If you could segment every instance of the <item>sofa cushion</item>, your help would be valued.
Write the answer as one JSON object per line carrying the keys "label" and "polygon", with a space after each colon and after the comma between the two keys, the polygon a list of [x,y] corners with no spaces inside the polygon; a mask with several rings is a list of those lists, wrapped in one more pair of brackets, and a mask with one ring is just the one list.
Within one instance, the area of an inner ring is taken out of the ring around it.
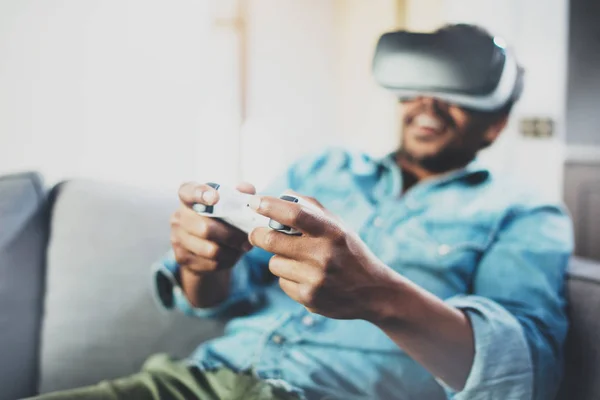
{"label": "sofa cushion", "polygon": [[0,399],[13,399],[26,397],[35,394],[37,381],[39,327],[41,318],[44,269],[44,259],[47,236],[47,219],[45,203],[45,196],[40,176],[34,173],[23,173],[0,178],[0,354],[2,358],[0,362]]}
{"label": "sofa cushion", "polygon": [[570,319],[570,327],[567,340],[565,365],[566,371],[559,398],[565,400],[569,399],[588,400],[600,399],[600,347],[600,264],[575,258],[571,261],[568,284],[568,311]]}
{"label": "sofa cushion", "polygon": [[143,190],[95,181],[75,180],[60,185],[57,189],[52,211],[47,267],[47,283],[41,357],[41,377],[40,392],[45,392],[86,385],[136,372],[147,357],[155,352],[166,352],[176,357],[185,357],[202,341],[223,332],[221,324],[215,321],[201,321],[177,313],[164,311],[158,307],[151,290],[151,267],[169,248],[169,216],[177,206],[176,192],[167,197]]}

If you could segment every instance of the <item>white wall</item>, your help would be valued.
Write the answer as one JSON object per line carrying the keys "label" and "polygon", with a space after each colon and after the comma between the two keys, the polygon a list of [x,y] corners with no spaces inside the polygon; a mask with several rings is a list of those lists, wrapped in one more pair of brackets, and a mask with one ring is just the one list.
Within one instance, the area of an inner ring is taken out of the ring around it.
{"label": "white wall", "polygon": [[395,149],[399,143],[399,131],[398,104],[393,94],[379,87],[372,76],[372,59],[377,42],[382,33],[397,29],[401,23],[398,0],[373,0],[366,2],[362,0],[336,0],[336,47],[335,51],[336,73],[336,100],[338,141],[348,147],[365,151],[376,156],[381,156]]}
{"label": "white wall", "polygon": [[103,179],[172,190],[183,180],[216,180],[228,182],[244,179],[262,186],[286,167],[291,160],[338,141],[337,96],[338,82],[336,4],[335,0],[249,0],[246,24],[248,70],[247,121],[240,133],[240,102],[239,38],[227,21],[234,17],[234,1],[212,0],[181,0],[172,2],[140,0],[6,0],[0,3],[0,131],[0,174],[23,169],[41,169],[49,183],[77,176]]}
{"label": "white wall", "polygon": [[398,137],[396,100],[391,95],[377,86],[371,75],[371,59],[379,34],[398,27],[398,2],[394,0],[251,0],[249,12],[249,79],[250,83],[248,120],[242,132],[243,154],[243,178],[263,187],[273,176],[282,172],[289,163],[298,157],[332,144],[359,149],[378,155],[388,152],[396,146]]}
{"label": "white wall", "polygon": [[[203,0],[181,0],[169,2],[154,0],[5,0],[0,3],[0,135],[0,173],[29,169],[42,170],[49,184],[64,178],[80,176],[119,181],[139,185],[165,188],[171,190],[184,180],[200,177],[209,170],[225,180],[237,172],[236,165],[218,158],[235,138],[215,113],[215,109],[229,111],[227,78],[231,81],[231,73],[226,68],[216,69],[212,61],[219,57],[210,29],[210,4]],[[198,158],[198,148],[210,145],[216,149],[203,158]]]}
{"label": "white wall", "polygon": [[335,115],[334,18],[334,4],[332,0],[250,0],[248,10],[248,111],[246,123],[242,130],[242,178],[262,188],[270,179],[282,172],[292,160],[332,142],[335,129]]}

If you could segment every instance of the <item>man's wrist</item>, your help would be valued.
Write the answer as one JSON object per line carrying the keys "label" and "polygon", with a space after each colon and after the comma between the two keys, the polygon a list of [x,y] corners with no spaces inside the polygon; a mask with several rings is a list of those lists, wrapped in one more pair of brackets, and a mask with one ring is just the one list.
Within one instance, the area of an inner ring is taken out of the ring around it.
{"label": "man's wrist", "polygon": [[214,271],[200,272],[183,267],[179,271],[179,277],[182,289],[188,300],[192,306],[205,308],[215,306],[226,300],[229,295],[229,290],[231,279],[231,269],[227,269]]}
{"label": "man's wrist", "polygon": [[379,325],[391,323],[398,324],[407,323],[410,319],[410,315],[415,311],[411,310],[416,306],[417,298],[416,291],[420,289],[396,272],[386,267],[388,270],[381,279],[380,284],[374,285],[368,306],[367,316],[365,319],[374,324]]}

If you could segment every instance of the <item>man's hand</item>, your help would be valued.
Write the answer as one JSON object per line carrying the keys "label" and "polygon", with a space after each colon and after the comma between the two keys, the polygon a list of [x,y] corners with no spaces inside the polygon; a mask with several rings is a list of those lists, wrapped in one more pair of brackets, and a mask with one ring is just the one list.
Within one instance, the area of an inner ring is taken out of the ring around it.
{"label": "man's hand", "polygon": [[[242,231],[232,226],[215,219],[200,215],[191,208],[196,203],[207,205],[215,205],[219,199],[219,192],[207,185],[188,183],[181,186],[179,193],[181,205],[171,218],[171,241],[177,262],[184,268],[199,274],[230,268],[234,265],[241,255],[252,248],[247,235]],[[251,185],[246,183],[238,185],[237,189],[245,193],[254,194],[256,189]]]}
{"label": "man's hand", "polygon": [[[176,260],[181,267],[179,277],[184,292],[192,305],[198,307],[211,307],[223,301],[228,296],[231,276],[231,269],[243,254],[252,248],[246,233],[232,226],[218,220],[197,214],[191,207],[196,203],[207,205],[215,205],[219,199],[219,193],[210,186],[192,183],[181,185],[179,192],[181,205],[171,218],[171,241]],[[255,189],[252,185],[243,183],[237,186],[238,190],[251,194],[255,194]]]}
{"label": "man's hand", "polygon": [[385,304],[385,296],[395,288],[391,284],[393,271],[376,258],[357,235],[347,230],[338,219],[313,200],[318,209],[313,209],[276,198],[255,196],[250,206],[258,212],[283,224],[294,227],[302,232],[303,236],[291,236],[266,228],[257,228],[250,235],[250,243],[274,254],[269,263],[269,268],[272,273],[280,278],[280,286],[291,298],[302,304],[309,310],[335,319],[359,319],[374,320],[383,315],[380,305]]}
{"label": "man's hand", "polygon": [[275,254],[269,265],[270,271],[279,277],[282,289],[293,299],[304,305],[309,310],[335,319],[362,319],[372,322],[388,335],[405,352],[439,378],[456,390],[462,390],[474,360],[474,339],[469,320],[463,312],[446,304],[440,299],[416,285],[379,261],[357,235],[344,228],[342,223],[324,209],[316,210],[275,198],[254,196],[251,206],[258,212],[283,224],[299,229],[304,236],[291,236],[265,228],[255,229],[250,236],[251,243]]}

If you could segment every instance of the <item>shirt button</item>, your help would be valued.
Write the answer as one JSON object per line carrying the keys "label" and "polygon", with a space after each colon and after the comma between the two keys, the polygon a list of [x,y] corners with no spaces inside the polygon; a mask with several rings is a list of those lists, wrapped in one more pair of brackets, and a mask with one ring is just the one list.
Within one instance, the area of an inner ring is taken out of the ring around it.
{"label": "shirt button", "polygon": [[438,247],[438,254],[442,256],[447,255],[450,251],[451,250],[450,246],[446,244],[443,244]]}
{"label": "shirt button", "polygon": [[376,217],[373,221],[373,225],[377,228],[381,228],[382,227],[384,222],[382,218],[380,217]]}
{"label": "shirt button", "polygon": [[278,335],[274,335],[272,338],[272,341],[277,344],[279,344],[283,343],[284,339],[282,336]]}
{"label": "shirt button", "polygon": [[302,324],[306,326],[312,326],[314,323],[314,319],[312,316],[308,315],[305,315],[302,320]]}

